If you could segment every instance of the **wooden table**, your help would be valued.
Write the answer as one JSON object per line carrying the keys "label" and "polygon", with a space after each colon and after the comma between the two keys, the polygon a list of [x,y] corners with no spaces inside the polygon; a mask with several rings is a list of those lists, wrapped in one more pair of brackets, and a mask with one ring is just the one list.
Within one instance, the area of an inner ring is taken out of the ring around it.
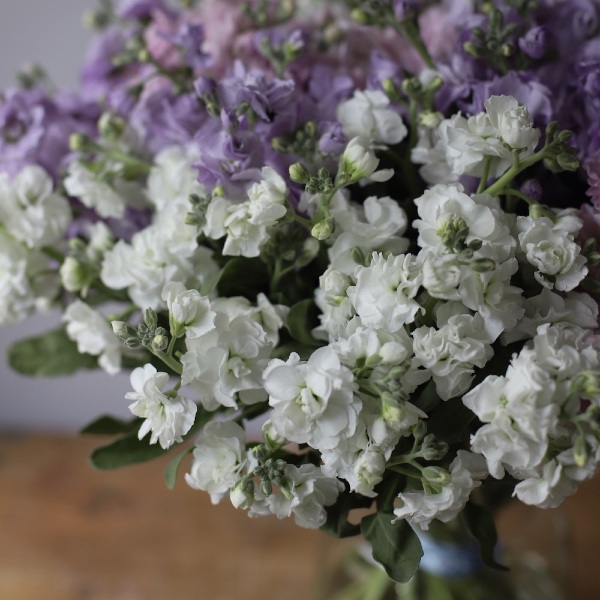
{"label": "wooden table", "polygon": [[[0,445],[0,600],[311,600],[316,575],[331,546],[322,533],[298,528],[291,520],[249,519],[244,512],[235,510],[227,501],[213,508],[206,494],[189,489],[181,479],[174,492],[166,489],[162,478],[165,460],[112,472],[96,472],[88,466],[87,457],[99,440],[46,435],[20,436],[1,434]],[[598,505],[600,478],[581,486],[580,492],[566,502],[574,539],[573,562],[574,600],[597,600],[600,596],[597,574],[600,570]],[[511,515],[506,516],[503,526],[511,527]]]}

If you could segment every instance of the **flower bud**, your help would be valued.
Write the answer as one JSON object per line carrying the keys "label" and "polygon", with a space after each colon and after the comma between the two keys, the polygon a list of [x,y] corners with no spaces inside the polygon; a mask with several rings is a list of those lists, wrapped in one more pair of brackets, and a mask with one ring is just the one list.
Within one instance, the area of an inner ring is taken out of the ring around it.
{"label": "flower bud", "polygon": [[156,327],[158,321],[156,312],[152,308],[148,307],[143,312],[143,320],[147,327],[151,329]]}
{"label": "flower bud", "polygon": [[272,452],[282,447],[288,443],[288,440],[279,434],[274,427],[271,420],[267,420],[263,425],[262,430],[263,435],[266,445],[267,449]]}
{"label": "flower bud", "polygon": [[123,134],[126,128],[126,124],[123,118],[116,114],[109,111],[102,114],[98,122],[98,129],[101,135],[106,139],[115,140],[119,139]]}
{"label": "flower bud", "polygon": [[254,481],[250,478],[242,478],[230,491],[230,499],[234,507],[244,509],[246,510],[250,508],[254,502]]}
{"label": "flower bud", "polygon": [[440,467],[432,466],[424,467],[421,472],[423,477],[430,483],[436,486],[444,486],[448,485],[451,481],[451,477],[448,471]]}
{"label": "flower bud", "polygon": [[84,285],[86,273],[84,266],[73,257],[66,257],[59,270],[63,287],[69,292],[74,293],[82,289]]}
{"label": "flower bud", "polygon": [[493,259],[489,258],[481,258],[473,260],[469,263],[469,267],[476,272],[481,273],[492,271],[497,267],[496,263]]}
{"label": "flower bud", "polygon": [[600,372],[588,370],[584,370],[577,374],[572,380],[570,384],[570,388],[571,392],[589,398],[595,398],[600,397]]}
{"label": "flower bud", "polygon": [[160,334],[155,335],[152,341],[152,348],[154,351],[161,352],[167,348],[168,344],[168,340],[167,336]]}
{"label": "flower bud", "polygon": [[583,435],[579,435],[577,438],[573,447],[573,454],[576,465],[581,468],[585,466],[589,458],[589,455],[585,438]]}
{"label": "flower bud", "polygon": [[519,39],[519,47],[524,54],[536,60],[543,58],[547,51],[549,42],[549,33],[546,27],[542,26],[536,26],[529,30],[524,36]]}
{"label": "flower bud", "polygon": [[289,167],[289,174],[292,181],[303,184],[307,183],[310,178],[310,174],[306,168],[302,163],[298,162],[293,164]]}
{"label": "flower bud", "polygon": [[335,222],[333,218],[329,217],[317,223],[312,227],[311,234],[313,237],[320,241],[326,240],[331,236],[334,231],[335,227]]}
{"label": "flower bud", "polygon": [[135,337],[137,338],[137,331],[130,325],[126,322],[116,320],[111,322],[111,324],[113,331],[120,339],[125,340],[128,338]]}

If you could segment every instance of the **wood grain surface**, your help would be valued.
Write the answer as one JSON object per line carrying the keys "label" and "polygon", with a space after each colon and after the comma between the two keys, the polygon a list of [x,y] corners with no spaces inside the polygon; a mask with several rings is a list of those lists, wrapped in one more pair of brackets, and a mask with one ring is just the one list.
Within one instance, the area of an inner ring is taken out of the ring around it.
{"label": "wood grain surface", "polygon": [[[163,479],[165,459],[112,472],[95,472],[86,461],[91,450],[100,443],[98,439],[43,435],[19,436],[0,434],[0,600],[311,600],[317,575],[333,545],[319,532],[300,529],[291,520],[249,519],[244,512],[235,510],[228,502],[212,507],[206,494],[189,489],[181,479],[174,491],[166,490]],[[582,485],[580,492],[566,503],[572,542],[572,600],[597,600],[600,596],[598,577],[600,570],[598,503],[600,496],[600,479]],[[504,514],[501,527],[515,535],[527,535],[520,513]]]}

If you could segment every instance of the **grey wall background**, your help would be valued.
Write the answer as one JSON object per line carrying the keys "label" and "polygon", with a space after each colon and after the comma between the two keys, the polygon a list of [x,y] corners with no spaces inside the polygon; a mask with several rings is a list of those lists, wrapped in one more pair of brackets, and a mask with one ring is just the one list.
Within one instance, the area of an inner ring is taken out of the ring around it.
{"label": "grey wall background", "polygon": [[[0,430],[60,430],[75,431],[101,413],[128,415],[127,403],[123,396],[130,388],[127,374],[111,377],[102,372],[91,372],[67,378],[31,379],[17,375],[8,368],[4,360],[6,349],[15,340],[40,333],[57,325],[59,318],[58,312],[45,316],[37,316],[22,324],[0,329]],[[41,63],[58,86],[74,88],[90,34],[80,25],[84,11],[95,6],[94,0],[0,0],[0,90],[13,85],[15,72],[28,60]]]}

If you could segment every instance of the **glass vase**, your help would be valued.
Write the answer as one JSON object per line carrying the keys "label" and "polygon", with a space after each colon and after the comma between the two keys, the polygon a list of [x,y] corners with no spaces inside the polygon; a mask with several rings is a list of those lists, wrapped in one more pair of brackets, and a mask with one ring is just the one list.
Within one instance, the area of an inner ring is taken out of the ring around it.
{"label": "glass vase", "polygon": [[485,566],[480,560],[478,545],[457,521],[446,524],[434,522],[427,532],[418,531],[425,552],[418,570],[409,582],[401,584],[391,581],[381,567],[371,559],[370,546],[364,541],[327,539],[320,560],[318,584],[314,600],[568,600],[569,596],[569,529],[565,512],[559,509],[548,511],[528,507],[515,502],[504,508],[496,518],[500,542],[497,546],[496,561],[509,568],[506,572]]}

